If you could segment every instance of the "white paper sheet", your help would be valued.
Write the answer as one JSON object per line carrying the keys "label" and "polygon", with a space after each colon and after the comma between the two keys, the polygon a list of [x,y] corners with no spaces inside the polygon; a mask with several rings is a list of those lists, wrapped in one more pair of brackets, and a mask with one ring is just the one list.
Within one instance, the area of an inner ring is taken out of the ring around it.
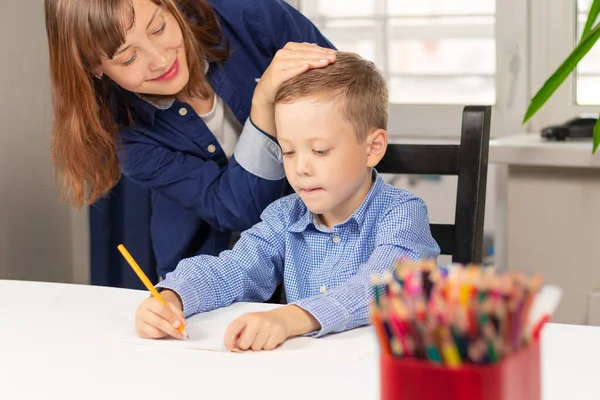
{"label": "white paper sheet", "polygon": [[[330,361],[357,361],[371,354],[377,350],[377,344],[371,331],[372,327],[365,327],[320,338],[304,337],[298,337],[290,339],[276,349],[271,351],[255,352],[251,351],[239,352],[240,356],[251,357],[258,354],[276,357]],[[214,351],[228,352],[223,343],[224,334],[228,325],[235,319],[245,313],[264,311],[277,307],[277,305],[257,303],[237,303],[228,307],[201,314],[196,315],[188,319],[186,330],[191,340],[164,339],[160,340],[142,339],[133,335],[124,339],[123,342],[128,344],[170,348],[184,350]]]}

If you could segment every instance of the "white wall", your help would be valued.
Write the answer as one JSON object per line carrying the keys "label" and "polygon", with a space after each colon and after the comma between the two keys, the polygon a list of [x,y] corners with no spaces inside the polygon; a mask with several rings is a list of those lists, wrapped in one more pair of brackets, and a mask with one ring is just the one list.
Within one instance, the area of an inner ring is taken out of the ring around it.
{"label": "white wall", "polygon": [[47,46],[45,32],[43,1],[25,0],[3,1],[0,16],[0,46],[2,57],[0,67],[0,279],[16,279],[71,282],[75,279],[82,281],[87,278],[81,273],[74,275],[73,260],[74,254],[81,254],[81,249],[75,251],[72,240],[73,211],[69,206],[59,204],[50,161],[49,136],[51,125],[51,107],[49,83]]}

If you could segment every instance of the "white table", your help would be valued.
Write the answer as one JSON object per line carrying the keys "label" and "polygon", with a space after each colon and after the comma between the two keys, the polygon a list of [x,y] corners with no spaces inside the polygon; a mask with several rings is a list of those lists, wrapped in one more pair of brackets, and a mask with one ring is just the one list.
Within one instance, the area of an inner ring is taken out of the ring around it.
{"label": "white table", "polygon": [[[239,354],[131,345],[122,341],[133,336],[133,314],[140,301],[147,296],[147,292],[99,287],[0,280],[0,398],[13,400],[28,399],[217,399],[377,399],[379,395],[377,354],[352,362],[288,359],[264,352],[251,354]],[[600,398],[600,328],[549,324],[543,334],[543,382],[544,400],[595,400]],[[371,328],[360,328],[359,335],[372,335]]]}

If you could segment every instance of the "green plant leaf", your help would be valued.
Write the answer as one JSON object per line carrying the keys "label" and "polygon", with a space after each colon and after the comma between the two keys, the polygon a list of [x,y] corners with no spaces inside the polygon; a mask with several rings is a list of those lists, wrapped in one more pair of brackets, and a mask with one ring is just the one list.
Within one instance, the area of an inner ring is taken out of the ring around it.
{"label": "green plant leaf", "polygon": [[600,24],[595,27],[586,35],[549,79],[545,83],[532,99],[524,117],[523,124],[527,122],[547,101],[551,96],[571,73],[575,68],[580,60],[585,56],[598,40],[600,37]]}
{"label": "green plant leaf", "polygon": [[593,134],[593,146],[592,153],[595,154],[597,149],[600,144],[600,120],[599,118],[595,124]]}
{"label": "green plant leaf", "polygon": [[590,7],[585,26],[582,33],[581,37],[582,41],[583,39],[592,28],[592,27],[596,20],[600,11],[600,0],[593,0],[593,2]]}

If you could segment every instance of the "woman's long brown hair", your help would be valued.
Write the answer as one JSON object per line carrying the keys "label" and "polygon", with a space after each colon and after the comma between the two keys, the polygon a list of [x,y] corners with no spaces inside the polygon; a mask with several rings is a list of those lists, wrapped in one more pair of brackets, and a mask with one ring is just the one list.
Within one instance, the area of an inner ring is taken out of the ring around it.
{"label": "woman's long brown hair", "polygon": [[[62,201],[69,202],[77,207],[92,203],[110,191],[120,178],[120,170],[116,154],[118,128],[109,103],[111,88],[113,84],[107,76],[100,80],[94,77],[93,72],[103,54],[111,58],[119,47],[124,43],[128,24],[123,18],[125,9],[133,12],[132,0],[45,0],[45,18],[49,49],[54,118],[51,141],[52,158]],[[214,11],[204,0],[150,0],[156,4],[162,6],[174,15],[182,30],[190,74],[189,82],[184,90],[188,95],[206,98],[209,92],[209,86],[204,77],[203,60],[223,62],[228,58],[229,50]]]}

